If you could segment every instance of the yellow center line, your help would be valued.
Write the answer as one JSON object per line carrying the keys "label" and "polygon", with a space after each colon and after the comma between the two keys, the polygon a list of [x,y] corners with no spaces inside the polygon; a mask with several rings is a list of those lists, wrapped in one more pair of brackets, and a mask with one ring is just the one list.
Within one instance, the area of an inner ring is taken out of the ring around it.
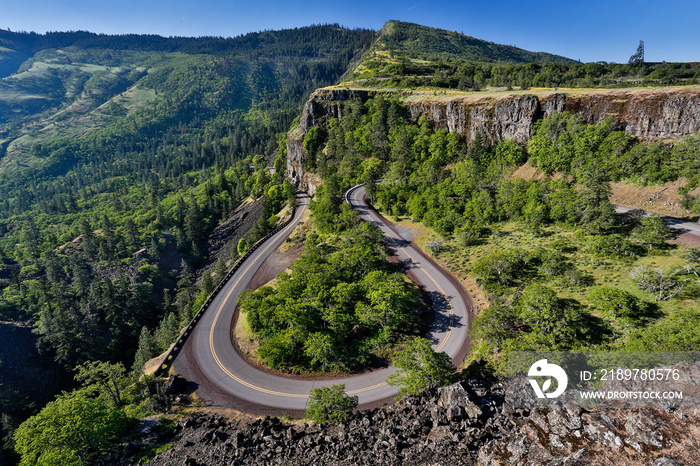
{"label": "yellow center line", "polygon": [[[309,394],[293,394],[269,390],[252,384],[244,380],[232,373],[223,365],[216,352],[214,345],[214,332],[219,318],[223,310],[224,306],[230,298],[233,292],[240,283],[244,276],[246,276],[253,265],[254,261],[251,262],[232,287],[225,298],[216,315],[210,331],[210,349],[215,360],[218,365],[224,373],[237,382],[247,387],[257,391],[273,395],[295,398],[308,398]],[[271,242],[259,255],[263,254],[272,246]],[[296,225],[290,225],[290,227],[296,227]]]}
{"label": "yellow center line", "polygon": [[404,248],[400,248],[402,252],[408,256],[410,260],[416,263],[416,264],[434,284],[445,298],[449,308],[450,324],[447,332],[444,339],[436,349],[437,352],[440,352],[447,342],[452,332],[454,320],[454,315],[453,308],[447,295],[444,290],[427,270],[420,265]]}
{"label": "yellow center line", "polygon": [[382,382],[377,384],[363,388],[358,389],[349,391],[346,392],[346,394],[352,395],[361,393],[374,389],[382,387],[387,385],[387,383],[386,382]]}
{"label": "yellow center line", "polygon": [[[225,305],[229,300],[233,292],[239,285],[241,281],[247,274],[253,266],[253,261],[246,268],[231,288],[218,310],[211,327],[209,337],[210,349],[213,357],[220,369],[229,377],[240,384],[259,392],[277,396],[292,398],[308,398],[309,394],[297,394],[282,392],[266,389],[250,383],[237,376],[227,369],[219,358],[214,346],[214,331]],[[444,339],[438,347],[436,351],[440,351],[448,341],[453,329],[454,314],[452,306],[444,290],[426,269],[417,261],[404,248],[400,248],[407,257],[416,264],[435,285],[445,298],[449,306],[450,324],[448,331]],[[347,391],[347,394],[352,395],[361,393],[386,386],[386,382],[382,382],[374,385],[358,389]],[[259,255],[263,254],[272,246],[271,242]],[[289,228],[296,227],[296,225],[290,225]]]}
{"label": "yellow center line", "polygon": [[445,291],[427,270],[405,249],[401,247],[400,250],[413,262],[417,265],[434,284],[438,289],[440,293],[444,296],[449,308],[450,324],[447,332],[443,340],[435,350],[439,353],[446,344],[450,337],[453,329],[454,321],[454,313],[453,308],[449,299]]}
{"label": "yellow center line", "polygon": [[695,231],[700,232],[700,229],[691,226],[681,225],[676,229],[687,229]]}

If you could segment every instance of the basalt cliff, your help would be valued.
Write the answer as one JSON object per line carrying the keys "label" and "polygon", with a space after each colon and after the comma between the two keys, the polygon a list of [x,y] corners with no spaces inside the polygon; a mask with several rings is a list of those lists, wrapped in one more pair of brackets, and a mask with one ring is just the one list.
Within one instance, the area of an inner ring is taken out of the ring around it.
{"label": "basalt cliff", "polygon": [[[566,111],[578,114],[589,124],[599,123],[607,117],[612,117],[615,127],[641,139],[650,140],[676,139],[700,131],[700,86],[652,89],[531,92],[456,96],[440,96],[422,97],[409,92],[400,94],[414,121],[424,114],[438,128],[458,132],[470,141],[479,133],[488,145],[508,138],[523,144],[529,140],[534,124],[552,113]],[[306,103],[300,119],[299,127],[289,133],[287,145],[288,150],[287,175],[299,184],[301,188],[313,193],[317,186],[317,179],[304,171],[303,167],[306,154],[302,144],[304,135],[314,126],[324,126],[332,117],[343,119],[343,102],[356,99],[364,101],[379,94],[387,95],[396,94],[388,91],[327,88],[317,90]]]}

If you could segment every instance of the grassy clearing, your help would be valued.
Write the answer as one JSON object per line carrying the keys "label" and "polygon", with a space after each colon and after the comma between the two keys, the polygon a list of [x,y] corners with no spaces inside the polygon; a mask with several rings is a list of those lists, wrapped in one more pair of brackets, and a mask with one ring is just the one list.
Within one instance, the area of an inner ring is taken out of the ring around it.
{"label": "grassy clearing", "polygon": [[[654,250],[650,255],[633,259],[603,258],[591,252],[586,251],[586,237],[576,233],[575,229],[556,225],[547,227],[537,234],[525,229],[519,223],[511,222],[501,223],[493,226],[493,234],[481,244],[467,247],[460,246],[454,239],[447,239],[442,249],[434,256],[425,243],[440,236],[431,229],[405,218],[398,218],[383,214],[393,222],[412,230],[417,244],[426,254],[430,254],[447,270],[459,279],[474,301],[476,309],[483,309],[489,306],[488,294],[477,283],[477,275],[471,270],[478,261],[488,254],[506,249],[517,248],[530,252],[539,247],[553,250],[553,243],[563,241],[570,245],[573,251],[563,253],[567,260],[591,282],[588,286],[573,286],[563,277],[545,278],[540,276],[528,283],[541,283],[551,288],[562,298],[575,300],[586,306],[590,304],[587,295],[591,289],[602,286],[622,289],[647,302],[652,302],[653,298],[650,294],[643,292],[633,283],[629,271],[637,266],[648,266],[666,271],[678,267],[684,267],[688,262],[682,255],[685,248],[681,246],[671,245],[665,250]],[[677,309],[700,306],[695,288],[691,286],[675,299],[657,303],[660,313],[667,314]]]}
{"label": "grassy clearing", "polygon": [[313,221],[311,219],[311,210],[307,209],[304,213],[300,221],[284,243],[280,246],[279,251],[281,252],[285,252],[297,246],[297,245],[305,240],[307,234],[313,225]]}
{"label": "grassy clearing", "polygon": [[[529,283],[541,283],[553,289],[560,297],[573,299],[585,305],[589,304],[587,294],[592,288],[600,286],[613,287],[624,290],[646,301],[654,301],[649,294],[641,291],[631,280],[629,271],[639,265],[659,268],[666,271],[675,267],[681,267],[689,263],[682,256],[683,247],[670,246],[667,250],[655,251],[650,255],[633,259],[604,258],[586,250],[586,237],[569,228],[558,226],[545,227],[539,234],[526,230],[516,222],[506,222],[494,226],[492,235],[480,245],[462,247],[453,240],[448,240],[437,256],[453,273],[468,275],[475,283],[476,277],[472,270],[477,261],[488,254],[506,249],[517,248],[530,252],[540,247],[552,250],[555,242],[564,242],[570,246],[570,252],[562,252],[573,267],[590,280],[590,286],[573,286],[563,277],[544,278],[540,277],[532,279]],[[697,306],[697,299],[690,290],[673,300],[658,302],[660,312],[667,313],[682,306]]]}
{"label": "grassy clearing", "polygon": [[[653,93],[675,91],[696,91],[700,89],[699,85],[656,87],[600,88],[569,88],[565,87],[555,88],[542,88],[508,89],[504,87],[489,87],[476,91],[463,91],[455,89],[422,86],[411,88],[402,88],[389,85],[389,78],[375,78],[372,85],[365,85],[367,80],[360,77],[356,80],[349,80],[323,89],[377,90],[397,92],[401,94],[405,102],[421,101],[427,97],[433,100],[439,99],[451,100],[455,98],[465,98],[480,99],[489,97],[494,98],[502,98],[512,95],[535,95],[541,97],[545,97],[555,93],[565,93],[569,95],[614,94],[626,93],[635,94]],[[377,84],[382,81],[386,81],[387,85]],[[363,70],[359,73],[367,73],[371,70]]]}

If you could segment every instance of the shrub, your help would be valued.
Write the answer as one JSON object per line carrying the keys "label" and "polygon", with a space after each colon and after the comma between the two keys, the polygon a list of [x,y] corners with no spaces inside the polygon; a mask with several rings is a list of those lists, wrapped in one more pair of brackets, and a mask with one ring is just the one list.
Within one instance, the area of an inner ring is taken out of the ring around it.
{"label": "shrub", "polygon": [[318,423],[323,422],[331,422],[338,423],[344,421],[352,412],[357,407],[358,401],[358,396],[349,396],[345,394],[345,385],[341,384],[328,387],[315,388],[311,390],[306,413],[306,417]]}
{"label": "shrub", "polygon": [[593,311],[611,317],[623,317],[632,318],[640,316],[645,311],[645,306],[633,295],[623,290],[610,287],[599,287],[590,291],[587,296],[590,302],[589,308]]}
{"label": "shrub", "polygon": [[453,381],[455,369],[449,356],[443,352],[439,353],[433,350],[428,340],[423,338],[416,338],[403,349],[397,352],[392,363],[399,369],[388,377],[388,385],[401,385],[400,394],[417,395],[426,391],[430,392]]}

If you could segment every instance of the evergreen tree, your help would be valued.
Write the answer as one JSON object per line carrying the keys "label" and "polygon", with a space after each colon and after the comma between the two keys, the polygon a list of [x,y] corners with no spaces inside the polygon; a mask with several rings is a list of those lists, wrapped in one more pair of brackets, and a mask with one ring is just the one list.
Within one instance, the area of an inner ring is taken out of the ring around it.
{"label": "evergreen tree", "polygon": [[594,166],[592,163],[584,173],[582,183],[583,186],[580,193],[581,198],[583,202],[583,211],[581,215],[581,221],[585,229],[594,233],[601,234],[608,230],[614,225],[615,217],[615,209],[609,199],[612,192],[610,184],[610,178],[604,167]]}
{"label": "evergreen tree", "polygon": [[132,376],[137,377],[142,374],[145,364],[156,355],[155,352],[155,340],[148,328],[144,326],[141,331],[139,339],[138,348],[136,352],[134,361],[131,372]]}
{"label": "evergreen tree", "polygon": [[217,261],[215,268],[213,280],[216,287],[222,282],[225,277],[227,273],[227,268],[225,263],[223,259],[219,258]]}
{"label": "evergreen tree", "polygon": [[207,296],[212,293],[215,287],[214,281],[211,275],[208,271],[204,271],[202,279],[201,290]]}

